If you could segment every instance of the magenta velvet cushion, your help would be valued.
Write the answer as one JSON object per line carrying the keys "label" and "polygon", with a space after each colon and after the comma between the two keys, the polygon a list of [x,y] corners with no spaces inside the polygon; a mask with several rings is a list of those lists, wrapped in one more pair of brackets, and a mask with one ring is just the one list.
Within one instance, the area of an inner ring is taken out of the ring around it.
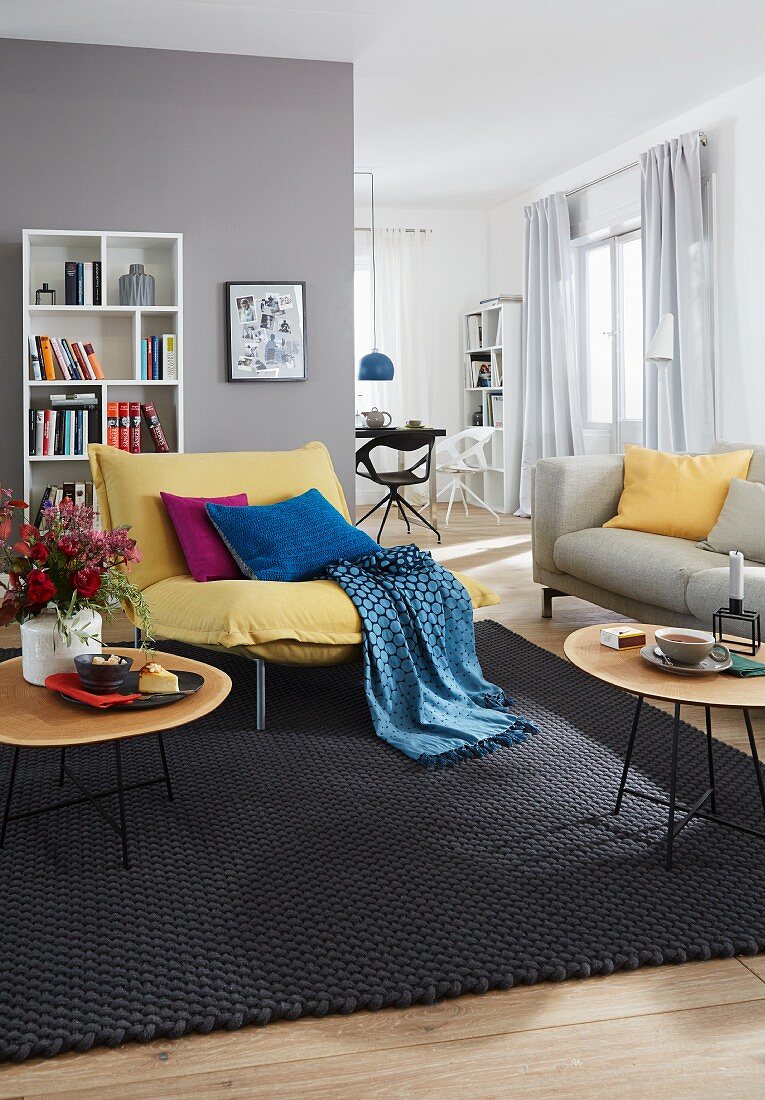
{"label": "magenta velvet cushion", "polygon": [[227,579],[243,579],[242,573],[210,519],[205,509],[207,503],[235,506],[247,506],[248,500],[246,493],[216,498],[179,497],[162,491],[161,496],[174,526],[191,574],[199,582]]}

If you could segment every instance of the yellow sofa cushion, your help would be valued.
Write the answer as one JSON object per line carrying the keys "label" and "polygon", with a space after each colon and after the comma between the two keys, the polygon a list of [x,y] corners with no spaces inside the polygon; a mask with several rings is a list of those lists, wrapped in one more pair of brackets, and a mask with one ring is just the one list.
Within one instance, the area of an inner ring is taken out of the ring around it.
{"label": "yellow sofa cushion", "polygon": [[[132,455],[109,446],[94,444],[88,448],[92,475],[105,528],[129,526],[143,556],[142,561],[131,568],[131,579],[140,590],[164,579],[188,573],[187,563],[160,495],[164,491],[181,496],[222,496],[246,492],[249,504],[269,504],[299,495],[311,488],[317,488],[346,519],[350,519],[342,489],[334,471],[328,449],[320,441],[292,451],[182,454],[148,454]],[[206,584],[198,586],[204,591],[211,586]]]}
{"label": "yellow sofa cushion", "polygon": [[704,455],[672,454],[631,445],[626,449],[624,469],[624,488],[619,502],[617,515],[602,526],[640,531],[697,541],[705,538],[717,521],[733,478],[745,479],[753,453],[751,449]]}
{"label": "yellow sofa cushion", "polygon": [[[200,583],[187,576],[176,576],[157,581],[144,590],[157,638],[173,639],[196,645],[246,650],[253,655],[287,663],[327,664],[359,657],[362,636],[360,619],[352,601],[334,581],[279,582],[226,580]],[[467,589],[476,608],[499,603],[499,597],[475,578],[456,573]]]}

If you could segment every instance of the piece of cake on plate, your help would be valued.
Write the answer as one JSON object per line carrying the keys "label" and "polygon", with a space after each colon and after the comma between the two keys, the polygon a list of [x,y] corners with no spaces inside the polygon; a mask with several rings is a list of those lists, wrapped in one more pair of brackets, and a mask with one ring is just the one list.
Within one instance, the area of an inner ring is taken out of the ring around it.
{"label": "piece of cake on plate", "polygon": [[179,692],[179,683],[178,678],[174,673],[170,672],[157,662],[148,662],[139,672],[138,689],[141,694],[170,694]]}

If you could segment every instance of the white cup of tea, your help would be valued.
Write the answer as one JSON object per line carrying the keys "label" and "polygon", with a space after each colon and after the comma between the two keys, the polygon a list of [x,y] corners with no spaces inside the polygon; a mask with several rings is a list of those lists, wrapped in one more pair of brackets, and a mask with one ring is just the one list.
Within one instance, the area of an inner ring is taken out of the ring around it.
{"label": "white cup of tea", "polygon": [[682,627],[658,628],[655,632],[656,642],[662,651],[671,661],[688,666],[698,665],[708,657],[719,663],[723,663],[729,659],[730,653],[727,647],[717,642],[715,636],[711,632]]}
{"label": "white cup of tea", "polygon": [[422,426],[422,419],[411,419],[406,421],[406,427],[413,428],[418,428]]}

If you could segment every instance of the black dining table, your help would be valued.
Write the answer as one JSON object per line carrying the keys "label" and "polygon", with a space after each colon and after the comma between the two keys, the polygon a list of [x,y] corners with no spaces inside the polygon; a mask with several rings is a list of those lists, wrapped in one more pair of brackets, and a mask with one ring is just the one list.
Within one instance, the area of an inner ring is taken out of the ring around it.
{"label": "black dining table", "polygon": [[[437,428],[424,425],[411,428],[391,426],[382,428],[356,427],[355,431],[356,439],[372,439],[388,435],[403,434],[409,431],[425,431],[437,438],[444,438],[448,435],[446,428]],[[429,490],[429,519],[433,526],[438,530],[438,524],[436,502],[437,491],[436,478],[436,464],[432,459],[428,484]],[[404,452],[399,452],[399,468],[404,468]]]}

